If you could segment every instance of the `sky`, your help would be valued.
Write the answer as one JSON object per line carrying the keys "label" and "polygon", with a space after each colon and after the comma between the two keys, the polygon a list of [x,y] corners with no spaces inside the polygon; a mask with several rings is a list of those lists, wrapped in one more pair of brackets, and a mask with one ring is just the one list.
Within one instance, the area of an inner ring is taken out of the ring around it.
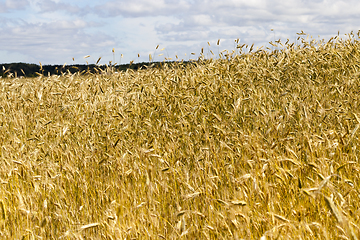
{"label": "sky", "polygon": [[285,43],[287,39],[296,43],[297,33],[303,31],[316,39],[328,39],[340,33],[343,38],[352,31],[356,34],[360,28],[360,1],[356,0],[339,1],[335,0],[201,0],[106,0],[99,1],[85,0],[0,0],[0,63],[20,62],[41,64],[95,64],[101,56],[100,64],[107,64],[111,61],[120,64],[135,62],[148,62],[150,53],[153,61],[162,61],[166,59],[197,59],[203,47],[205,57],[211,57],[210,49],[215,55],[224,50],[236,50],[235,40],[239,38],[239,44],[253,44],[257,47],[272,47],[268,42],[280,39]]}

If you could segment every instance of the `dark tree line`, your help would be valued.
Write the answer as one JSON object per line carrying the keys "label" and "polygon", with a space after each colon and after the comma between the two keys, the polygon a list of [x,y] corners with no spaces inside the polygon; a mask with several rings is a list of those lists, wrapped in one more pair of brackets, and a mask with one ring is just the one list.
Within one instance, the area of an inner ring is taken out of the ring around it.
{"label": "dark tree line", "polygon": [[[93,64],[83,65],[79,64],[73,65],[42,65],[23,63],[9,63],[5,64],[0,64],[0,77],[6,77],[10,76],[14,77],[18,77],[22,76],[27,77],[36,77],[41,74],[46,76],[55,74],[60,75],[64,73],[74,73],[78,72],[83,73],[99,73],[105,71],[111,66],[105,65],[100,66]],[[130,69],[136,70],[151,67],[162,67],[163,62],[156,62],[154,63],[136,63],[119,65],[112,67],[112,71],[124,71]]]}

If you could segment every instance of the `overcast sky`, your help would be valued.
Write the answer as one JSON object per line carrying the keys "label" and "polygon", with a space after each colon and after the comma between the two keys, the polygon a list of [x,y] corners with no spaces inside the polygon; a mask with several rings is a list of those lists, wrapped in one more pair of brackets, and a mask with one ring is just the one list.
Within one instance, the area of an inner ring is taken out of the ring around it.
{"label": "overcast sky", "polygon": [[[149,61],[149,54],[153,55],[155,62],[168,57],[175,59],[175,55],[182,59],[196,58],[203,47],[206,56],[211,49],[215,54],[225,49],[234,50],[234,39],[240,39],[240,43],[270,46],[267,42],[280,39],[285,42],[288,37],[293,43],[296,38],[296,33],[302,30],[317,39],[329,39],[340,31],[341,35],[353,31],[357,33],[360,28],[360,1],[356,0],[339,1],[335,0],[193,0],[105,0],[99,1],[85,0],[0,0],[0,63],[20,62],[50,64],[79,64],[94,63],[102,56],[100,63],[108,63],[114,59],[118,63],[138,62]],[[220,38],[220,46],[215,45]],[[84,59],[86,55],[92,56]],[[155,51],[157,44],[159,48]]]}

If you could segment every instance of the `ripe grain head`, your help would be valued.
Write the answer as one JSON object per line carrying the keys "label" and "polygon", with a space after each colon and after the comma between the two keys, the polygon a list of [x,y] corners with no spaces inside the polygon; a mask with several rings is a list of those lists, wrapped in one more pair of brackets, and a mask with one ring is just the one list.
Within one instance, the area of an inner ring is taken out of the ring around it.
{"label": "ripe grain head", "polygon": [[359,40],[353,36],[353,41],[322,41],[318,43],[302,41],[302,45],[284,44],[283,48],[271,52],[256,50],[238,55],[228,51],[221,59],[201,60],[191,63],[164,63],[161,68],[152,68],[105,74],[72,74],[24,79],[16,78],[0,78],[0,162],[0,231],[3,238],[41,237],[46,238],[70,237],[87,238],[180,238],[279,238],[328,239],[344,237],[353,238],[359,234],[359,197],[357,193],[358,174],[359,78]]}

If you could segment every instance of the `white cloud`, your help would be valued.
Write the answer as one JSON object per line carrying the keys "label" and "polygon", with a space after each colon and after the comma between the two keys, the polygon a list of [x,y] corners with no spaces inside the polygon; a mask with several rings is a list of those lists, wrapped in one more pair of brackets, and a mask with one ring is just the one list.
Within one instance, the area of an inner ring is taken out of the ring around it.
{"label": "white cloud", "polygon": [[190,6],[188,2],[184,0],[131,0],[133,1],[120,0],[116,1],[114,0],[112,1],[108,1],[95,7],[94,9],[95,11],[94,13],[99,15],[103,17],[113,17],[117,16],[130,17],[135,17],[158,16],[168,16],[176,14],[187,10]]}
{"label": "white cloud", "polygon": [[71,3],[66,3],[58,1],[46,0],[41,0],[36,3],[36,5],[39,9],[40,13],[48,13],[62,11],[72,15],[83,16],[91,12],[91,8],[88,6],[78,6]]}
{"label": "white cloud", "polygon": [[10,10],[10,9],[13,10],[20,10],[24,9],[29,5],[29,1],[27,0],[6,0],[5,3],[5,7]]}
{"label": "white cloud", "polygon": [[253,41],[258,40],[259,36],[264,36],[270,33],[270,29],[274,28],[278,36],[289,36],[302,29],[312,34],[316,34],[317,32],[326,33],[337,32],[337,30],[346,30],[351,31],[357,24],[344,25],[350,22],[355,23],[359,16],[353,9],[360,9],[360,2],[352,1],[348,2],[338,1],[308,1],[310,0],[296,1],[292,0],[286,1],[266,1],[262,0],[248,1],[243,0],[239,1],[231,0],[218,1],[212,0],[205,0],[201,1],[195,1],[189,12],[177,15],[179,22],[176,24],[165,23],[155,27],[161,37],[169,41],[175,41],[178,39],[185,41],[187,35],[189,41],[194,41],[194,36],[193,32],[199,31],[199,39],[205,36],[213,36],[215,32],[222,33],[224,37],[233,38],[239,37]]}
{"label": "white cloud", "polygon": [[[110,58],[104,61],[112,60],[111,48],[115,48],[126,56],[121,62],[126,62],[137,59],[137,53],[141,53],[140,61],[147,61],[149,53],[159,44],[167,49],[169,56],[174,58],[175,54],[199,52],[202,47],[206,47],[208,41],[215,42],[221,37],[221,48],[234,48],[234,40],[238,38],[245,44],[265,45],[270,41],[281,38],[284,42],[288,38],[295,42],[296,32],[302,30],[314,36],[320,36],[325,39],[336,34],[339,29],[341,33],[348,33],[353,30],[357,32],[360,27],[358,20],[360,16],[360,2],[356,0],[341,1],[337,0],[289,0],[285,1],[275,0],[270,1],[262,0],[136,0],[129,1],[119,0],[96,1],[92,0],[0,0],[0,34],[0,51],[14,53],[19,57],[28,56],[36,62],[42,59],[52,63],[61,63],[77,54],[101,55]],[[1,54],[0,61],[6,61],[6,55]]]}
{"label": "white cloud", "polygon": [[27,8],[30,4],[28,0],[8,0],[4,1],[0,1],[0,13],[3,13],[12,12],[16,10],[22,10]]}
{"label": "white cloud", "polygon": [[71,59],[72,56],[78,58],[93,52],[94,48],[100,49],[109,48],[115,44],[115,42],[111,36],[104,34],[87,34],[84,30],[87,24],[83,20],[79,20],[71,21],[58,21],[46,23],[32,24],[25,24],[14,27],[2,29],[2,32],[8,33],[0,38],[0,50],[5,51],[11,54],[17,53],[15,54],[27,53],[28,58],[22,61],[41,61],[47,63],[56,63],[60,59]]}

